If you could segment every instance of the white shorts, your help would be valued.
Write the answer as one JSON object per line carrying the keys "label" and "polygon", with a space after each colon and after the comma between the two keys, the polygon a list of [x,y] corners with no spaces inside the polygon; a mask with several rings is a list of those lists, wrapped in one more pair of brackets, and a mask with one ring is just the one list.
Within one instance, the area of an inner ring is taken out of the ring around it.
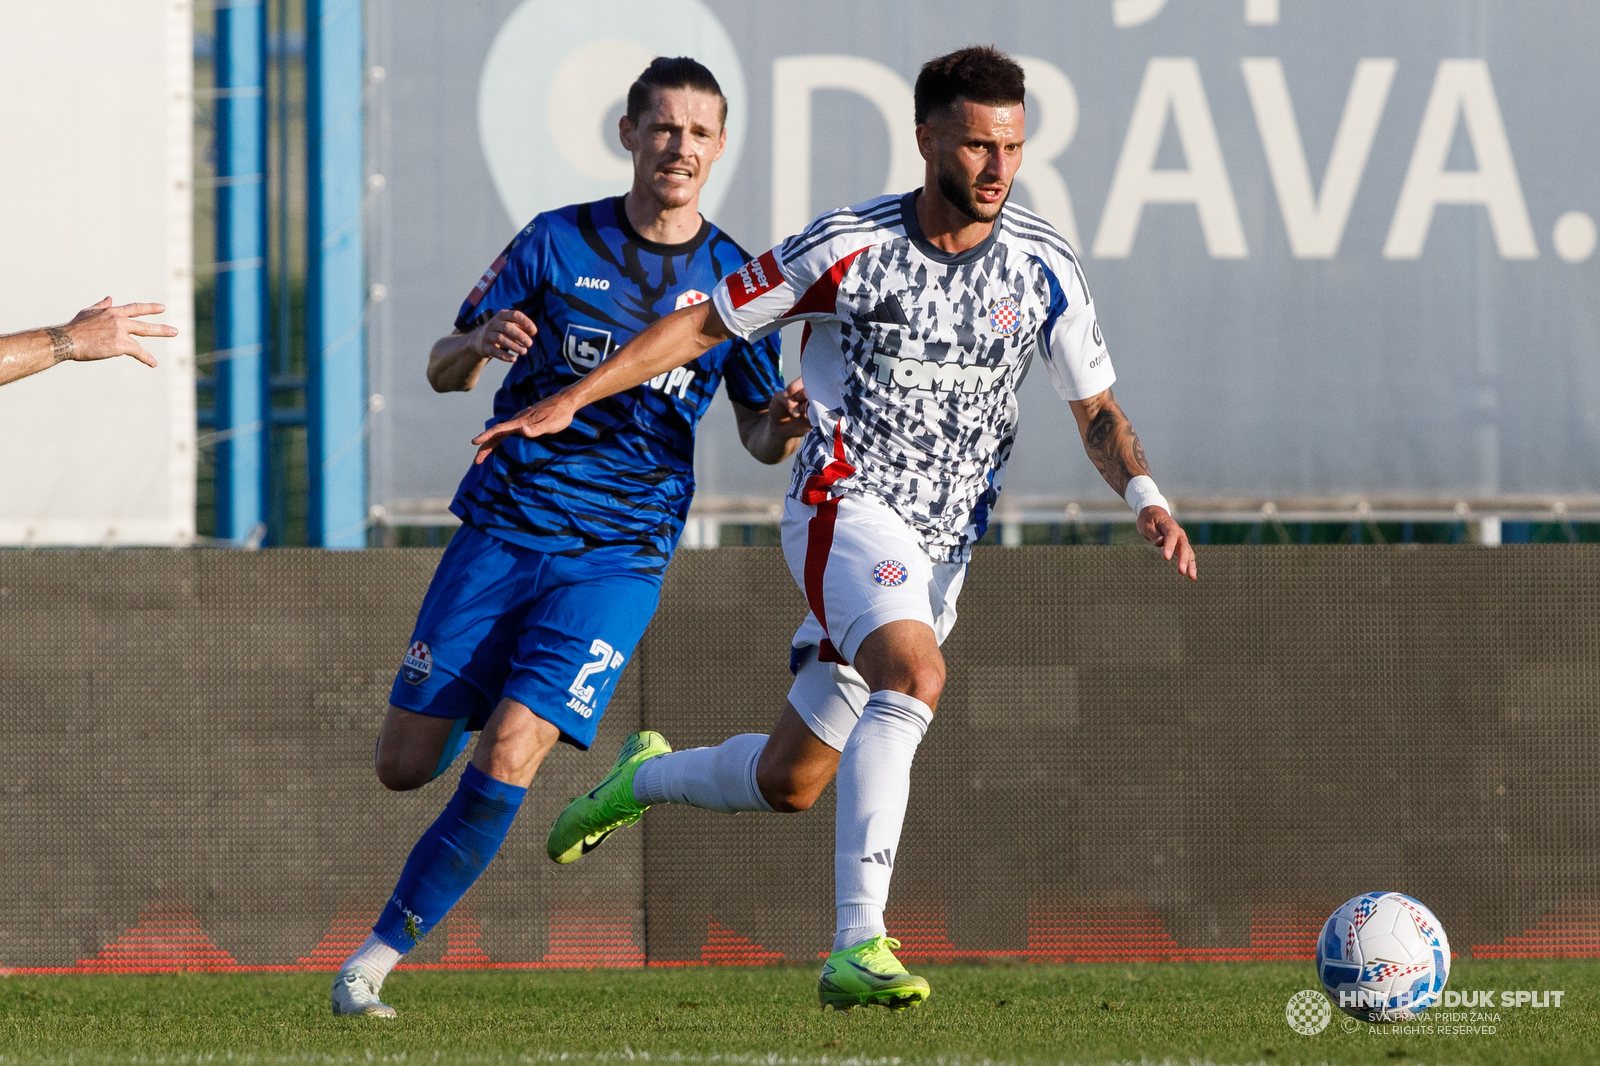
{"label": "white shorts", "polygon": [[811,609],[793,639],[791,666],[796,677],[788,699],[818,738],[841,752],[871,693],[860,675],[850,664],[867,634],[889,622],[912,619],[929,625],[942,645],[955,623],[957,602],[967,564],[931,562],[913,531],[887,505],[868,497],[848,496],[812,506],[787,498],[780,532],[786,560]]}

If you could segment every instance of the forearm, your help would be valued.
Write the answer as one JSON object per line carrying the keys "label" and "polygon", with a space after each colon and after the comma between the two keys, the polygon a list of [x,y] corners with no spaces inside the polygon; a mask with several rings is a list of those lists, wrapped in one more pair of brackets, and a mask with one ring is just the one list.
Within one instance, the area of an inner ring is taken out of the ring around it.
{"label": "forearm", "polygon": [[1109,486],[1121,497],[1134,477],[1150,474],[1148,462],[1141,442],[1123,411],[1109,392],[1090,401],[1073,405],[1086,453]]}
{"label": "forearm", "polygon": [[472,335],[456,333],[442,338],[436,342],[431,351],[427,375],[430,384],[436,392],[471,391],[490,357],[477,353]]}
{"label": "forearm", "polygon": [[637,386],[695,359],[731,336],[706,302],[674,312],[654,322],[610,358],[563,391],[574,407],[581,407]]}
{"label": "forearm", "polygon": [[48,327],[0,337],[0,385],[31,375],[70,358],[74,348],[74,342],[65,327]]}
{"label": "forearm", "polygon": [[[1198,577],[1194,551],[1183,529],[1172,516],[1170,507],[1155,487],[1142,445],[1131,424],[1109,390],[1083,401],[1072,401],[1071,405],[1086,452],[1110,487],[1130,504],[1137,516],[1137,529],[1143,538],[1161,549],[1164,558],[1175,561],[1179,573],[1193,580]],[[1129,484],[1138,476],[1146,479],[1129,499]]]}
{"label": "forearm", "polygon": [[740,428],[741,441],[749,454],[763,464],[770,465],[778,464],[792,455],[800,444],[801,437],[779,435],[763,413],[754,424],[747,426],[741,423]]}

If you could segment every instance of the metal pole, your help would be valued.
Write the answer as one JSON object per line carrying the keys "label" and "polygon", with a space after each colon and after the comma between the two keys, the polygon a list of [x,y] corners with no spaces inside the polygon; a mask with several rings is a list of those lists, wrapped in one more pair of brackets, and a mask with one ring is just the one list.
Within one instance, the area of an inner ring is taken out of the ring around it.
{"label": "metal pole", "polygon": [[366,299],[362,221],[364,182],[363,92],[365,67],[361,0],[306,0],[307,31],[308,259],[306,314],[307,364],[307,438],[309,477],[308,540],[314,546],[347,548],[366,546],[367,491],[365,422],[367,410],[364,318]]}
{"label": "metal pole", "polygon": [[[270,361],[269,382],[290,380],[293,373],[292,289],[294,272],[290,261],[291,191],[290,148],[290,0],[276,0],[276,95],[270,102],[276,110],[276,197],[277,209],[272,237],[276,246],[276,333]],[[268,444],[268,509],[269,542],[284,543],[288,514],[288,465],[281,417],[274,411]],[[301,374],[300,412],[304,409],[303,378]]]}
{"label": "metal pole", "polygon": [[242,541],[253,537],[267,515],[267,429],[270,415],[265,347],[268,309],[266,262],[267,230],[265,169],[266,141],[264,78],[266,73],[266,10],[261,0],[236,0],[216,8],[216,265],[215,322],[217,537]]}

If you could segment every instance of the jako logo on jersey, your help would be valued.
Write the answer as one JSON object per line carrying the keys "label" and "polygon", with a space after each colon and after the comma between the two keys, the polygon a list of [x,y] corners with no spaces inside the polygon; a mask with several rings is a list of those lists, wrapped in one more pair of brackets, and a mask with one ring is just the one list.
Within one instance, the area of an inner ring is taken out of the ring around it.
{"label": "jako logo on jersey", "polygon": [[756,259],[747,263],[727,279],[733,307],[737,309],[763,294],[775,288],[784,281],[773,252],[769,250]]}
{"label": "jako logo on jersey", "polygon": [[679,295],[676,299],[674,309],[678,310],[707,301],[709,297],[701,291],[690,289]]}
{"label": "jako logo on jersey", "polygon": [[430,677],[433,663],[430,647],[425,642],[415,641],[409,647],[403,659],[402,674],[405,681],[414,685],[420,685]]}
{"label": "jako logo on jersey", "polygon": [[1017,332],[1022,323],[1022,314],[1018,303],[1009,296],[995,302],[988,311],[988,319],[991,330],[1001,336],[1010,336]]}
{"label": "jako logo on jersey", "polygon": [[883,560],[876,564],[873,570],[873,580],[879,584],[888,587],[896,587],[905,583],[908,577],[908,572],[904,564],[897,560]]}
{"label": "jako logo on jersey", "polygon": [[878,353],[874,356],[877,380],[884,384],[894,383],[906,388],[936,391],[974,393],[993,389],[1004,381],[1008,368],[1003,365],[988,367],[895,357]]}
{"label": "jako logo on jersey", "polygon": [[603,291],[609,290],[610,284],[608,279],[595,278],[584,276],[579,276],[575,283],[575,287],[582,289],[583,288],[595,289]]}
{"label": "jako logo on jersey", "polygon": [[562,347],[563,354],[574,371],[581,374],[589,371],[600,365],[612,352],[612,337],[609,331],[568,324]]}

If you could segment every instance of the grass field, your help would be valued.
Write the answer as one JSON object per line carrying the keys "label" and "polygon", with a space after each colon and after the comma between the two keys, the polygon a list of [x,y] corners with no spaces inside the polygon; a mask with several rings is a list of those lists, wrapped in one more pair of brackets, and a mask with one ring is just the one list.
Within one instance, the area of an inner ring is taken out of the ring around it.
{"label": "grass field", "polygon": [[1344,1030],[1340,1015],[1318,1036],[1300,1036],[1285,1023],[1286,1001],[1315,980],[1309,964],[1157,964],[1053,966],[921,966],[935,993],[925,1006],[897,1014],[878,1009],[838,1014],[817,1009],[814,969],[796,967],[673,970],[399,973],[387,984],[384,997],[402,1012],[398,1020],[334,1018],[327,1007],[328,975],[105,977],[16,977],[0,980],[0,1063],[349,1062],[455,1063],[650,1060],[782,1064],[1047,1062],[1568,1064],[1600,1062],[1600,1009],[1592,989],[1600,963],[1457,963],[1450,981],[1454,989],[1565,990],[1561,1009],[1496,1008],[1493,1034],[1432,1036]]}

